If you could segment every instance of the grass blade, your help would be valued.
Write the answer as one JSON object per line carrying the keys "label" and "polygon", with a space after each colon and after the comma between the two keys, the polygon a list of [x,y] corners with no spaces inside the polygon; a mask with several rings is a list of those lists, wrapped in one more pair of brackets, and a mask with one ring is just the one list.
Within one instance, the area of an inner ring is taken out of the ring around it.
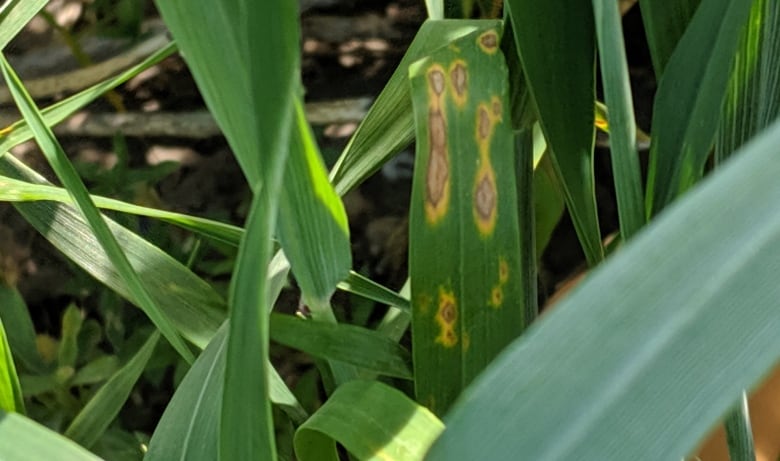
{"label": "grass blade", "polygon": [[727,95],[715,145],[715,162],[722,162],[744,143],[775,120],[780,112],[780,81],[777,70],[780,66],[780,3],[770,0],[755,0],[734,61]]}
{"label": "grass blade", "polygon": [[687,454],[733,404],[733,396],[756,384],[780,358],[780,313],[777,309],[780,289],[776,279],[780,248],[780,216],[776,211],[780,196],[780,164],[775,159],[780,139],[780,122],[740,150],[735,158],[683,198],[599,268],[549,314],[536,323],[479,378],[447,417],[447,429],[431,450],[428,460],[512,459],[519,453],[528,460],[608,459],[680,459]]}
{"label": "grass blade", "polygon": [[461,391],[495,356],[503,347],[520,334],[525,324],[525,288],[520,278],[520,237],[515,177],[514,138],[510,123],[505,61],[499,49],[501,22],[486,20],[478,31],[460,38],[410,67],[412,97],[417,130],[417,150],[410,216],[410,274],[413,310],[413,344],[417,399],[438,414],[444,412]]}
{"label": "grass blade", "polygon": [[0,410],[6,412],[12,412],[25,413],[25,407],[22,392],[13,359],[11,349],[3,322],[0,319]]}
{"label": "grass blade", "polygon": [[0,450],[4,461],[28,461],[32,459],[49,459],[61,461],[101,461],[101,459],[68,439],[24,416],[13,413],[7,413],[0,410]]}
{"label": "grass blade", "polygon": [[[133,265],[138,271],[150,293],[184,337],[200,348],[205,347],[225,317],[226,305],[224,300],[211,286],[180,263],[136,234],[106,218],[111,231],[119,238]],[[69,206],[50,202],[15,203],[16,208],[28,222],[60,251],[98,280],[132,302],[132,295],[99,244],[88,225],[77,210]],[[46,183],[44,179],[11,156],[0,157],[0,173],[13,178],[39,183]]]}
{"label": "grass blade", "polygon": [[78,205],[78,208],[89,224],[96,238],[128,288],[134,301],[150,318],[180,355],[189,362],[194,361],[194,356],[166,315],[159,308],[154,300],[148,293],[141,279],[132,266],[94,204],[84,185],[48,126],[44,122],[40,113],[6,60],[4,56],[0,56],[0,62],[4,77],[19,108],[35,134],[36,139],[55,173]]}
{"label": "grass blade", "polygon": [[270,321],[270,336],[273,341],[306,352],[315,357],[347,363],[383,375],[408,379],[412,379],[411,360],[409,353],[394,341],[386,336],[371,330],[351,325],[341,324],[331,324],[301,319],[290,315],[272,314]]}
{"label": "grass blade", "polygon": [[638,154],[635,142],[636,132],[630,84],[621,23],[622,19],[616,2],[597,0],[593,0],[593,8],[598,42],[599,58],[606,103],[609,109],[610,147],[618,210],[621,237],[626,242],[645,224],[643,185]]}
{"label": "grass blade", "polygon": [[559,178],[566,203],[588,263],[593,266],[604,258],[596,208],[593,163],[595,83],[595,54],[593,12],[589,2],[558,0],[542,2],[531,0],[507,0],[506,5],[526,81],[535,104],[541,126],[550,149],[552,163]]}
{"label": "grass blade", "polygon": [[[427,449],[443,429],[442,423],[428,410],[418,405],[399,391],[377,381],[353,381],[340,386],[323,406],[295,432],[295,454],[300,461],[337,461],[336,442],[342,445],[359,460],[409,461],[422,460]],[[369,432],[363,428],[373,428]]]}
{"label": "grass blade", "polygon": [[0,50],[4,49],[8,44],[24,27],[48,2],[48,0],[10,0],[4,4],[0,10]]}
{"label": "grass blade", "polygon": [[734,58],[742,31],[749,16],[752,3],[741,0],[710,0],[701,4],[670,60],[661,80],[655,99],[652,126],[653,126],[646,198],[646,208],[648,215],[654,215],[701,178],[717,128]]}
{"label": "grass blade", "polygon": [[756,457],[748,407],[747,394],[743,392],[736,407],[727,415],[725,423],[725,429],[727,436],[727,442],[731,461],[755,461]]}
{"label": "grass blade", "polygon": [[686,29],[701,0],[667,0],[663,2],[658,2],[654,0],[639,0],[641,12],[656,79],[659,80],[663,74],[666,66],[679,41]]}
{"label": "grass blade", "polygon": [[17,289],[0,282],[0,318],[6,327],[7,340],[14,355],[24,368],[38,374],[43,374],[47,371],[36,345],[36,335],[27,305]]}
{"label": "grass blade", "polygon": [[107,381],[81,410],[63,434],[86,448],[91,447],[98,441],[110,424],[116,417],[127,399],[146,366],[158,342],[160,336],[158,331],[154,331],[142,346],[128,362]]}

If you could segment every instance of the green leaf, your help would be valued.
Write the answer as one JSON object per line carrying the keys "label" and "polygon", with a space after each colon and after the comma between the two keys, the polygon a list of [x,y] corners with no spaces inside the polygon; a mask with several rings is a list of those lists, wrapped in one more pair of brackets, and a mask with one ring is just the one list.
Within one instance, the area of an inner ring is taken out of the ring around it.
{"label": "green leaf", "polygon": [[755,0],[734,61],[727,94],[715,144],[715,161],[721,162],[728,158],[730,154],[778,117],[780,110],[780,83],[777,79],[777,70],[780,66],[780,3],[770,0]]}
{"label": "green leaf", "polygon": [[521,452],[524,459],[543,460],[682,459],[730,407],[743,388],[752,388],[780,359],[777,263],[780,259],[780,215],[776,212],[780,197],[780,164],[776,160],[780,136],[780,123],[775,123],[762,135],[735,154],[735,158],[667,210],[590,276],[572,293],[517,340],[475,381],[445,420],[448,428],[429,453],[428,460],[514,459]]}
{"label": "green leaf", "polygon": [[14,355],[24,368],[35,373],[44,373],[47,368],[44,364],[36,346],[36,335],[28,309],[20,293],[14,288],[0,282],[0,319],[6,327],[7,340]]}
{"label": "green leaf", "polygon": [[653,0],[639,0],[641,12],[656,79],[659,80],[663,74],[666,66],[679,41],[686,29],[701,0],[667,0],[660,2]]}
{"label": "green leaf", "polygon": [[408,68],[410,64],[456,39],[477,30],[481,24],[477,21],[457,20],[428,20],[423,23],[395,71],[352,137],[331,172],[331,180],[339,195],[343,195],[350,191],[381,167],[384,163],[411,143],[414,137],[414,127],[408,81]]}
{"label": "green leaf", "polygon": [[290,315],[272,314],[270,321],[270,334],[273,341],[305,352],[316,357],[344,362],[384,375],[408,379],[412,378],[409,353],[394,341],[384,335],[365,328],[344,324],[332,324],[301,319]]}
{"label": "green leaf", "polygon": [[459,393],[509,342],[520,334],[526,322],[526,296],[528,292],[521,276],[520,260],[521,256],[514,138],[510,123],[509,90],[504,59],[500,47],[501,21],[485,20],[477,31],[458,39],[410,67],[413,106],[417,128],[417,147],[410,215],[410,274],[413,310],[412,333],[417,400],[438,414],[445,411]]}
{"label": "green leaf", "polygon": [[748,400],[746,392],[742,392],[741,396],[736,407],[729,414],[726,418],[725,427],[730,458],[731,461],[747,461],[756,460],[754,443],[748,407]]}
{"label": "green leaf", "polygon": [[560,181],[567,207],[589,265],[594,265],[604,258],[596,208],[593,163],[595,85],[595,51],[593,13],[590,2],[579,1],[553,0],[541,2],[533,0],[506,0],[506,5],[527,85],[531,93],[548,146],[552,155],[551,160]]}
{"label": "green leaf", "polygon": [[79,308],[71,303],[66,309],[62,317],[61,338],[58,353],[58,366],[65,367],[75,368],[78,352],[78,337],[83,321],[82,314]]}
{"label": "green leaf", "polygon": [[[244,229],[235,226],[203,218],[162,210],[140,206],[114,199],[92,195],[95,205],[100,208],[131,214],[156,218],[196,233],[212,240],[237,247]],[[37,184],[0,176],[0,201],[21,202],[46,200],[72,204],[72,200],[65,189],[43,184]]]}
{"label": "green leaf", "polygon": [[48,2],[47,0],[10,0],[4,4],[0,10],[0,50],[4,49],[8,44],[24,27]]}
{"label": "green leaf", "polygon": [[171,324],[170,320],[149,294],[143,282],[131,264],[93,202],[83,183],[53,134],[50,127],[46,125],[40,113],[19,79],[10,66],[4,56],[0,55],[0,63],[4,77],[17,105],[34,132],[36,140],[58,178],[71,195],[79,210],[88,223],[99,244],[126,285],[134,302],[146,313],[182,357],[189,362],[194,361],[194,356],[178,332]]}
{"label": "green leaf", "polygon": [[[306,120],[300,101],[296,101],[295,128],[291,140],[291,152],[285,171],[285,178],[279,206],[279,221],[278,236],[301,290],[305,302],[313,307],[328,302],[338,283],[346,277],[351,266],[351,250],[346,213],[343,204],[328,180],[325,168],[311,130]],[[319,316],[319,312],[313,312],[314,316]]]}
{"label": "green leaf", "polygon": [[741,0],[710,0],[701,4],[670,60],[661,80],[655,99],[652,123],[653,127],[647,189],[647,214],[654,215],[701,178],[721,115],[721,110],[729,79],[729,74],[743,28],[748,18],[752,3]]}
{"label": "green leaf", "polygon": [[612,1],[592,0],[593,9],[598,40],[599,58],[606,104],[609,109],[609,133],[611,157],[617,202],[621,237],[626,242],[645,224],[643,185],[636,145],[636,128],[626,56],[623,40],[622,21],[617,2]]}
{"label": "green leaf", "polygon": [[154,331],[142,346],[128,362],[107,381],[81,410],[64,432],[65,436],[88,448],[93,446],[104,433],[112,421],[116,418],[146,366],[158,342],[160,335],[158,331]]}
{"label": "green leaf", "polygon": [[430,445],[443,429],[442,423],[428,410],[418,405],[399,391],[376,381],[352,381],[339,387],[323,406],[295,432],[295,453],[300,461],[337,461],[336,442],[342,445],[359,460],[406,461],[421,460]]}
{"label": "green leaf", "polygon": [[17,374],[5,328],[1,319],[0,321],[0,411],[7,412],[15,412],[24,413],[25,409],[22,391]]}
{"label": "green leaf", "polygon": [[[190,369],[166,408],[151,439],[145,461],[184,459],[209,461],[217,459],[218,443],[218,422],[221,409],[221,400],[216,397],[222,395],[223,390],[227,337],[227,322],[218,331],[212,340]],[[271,371],[269,375],[270,396],[273,402],[281,407],[296,425],[302,423],[308,416],[273,368],[269,367]]]}
{"label": "green leaf", "polygon": [[[108,226],[122,244],[133,265],[138,271],[147,289],[184,337],[200,348],[205,347],[225,317],[225,302],[213,288],[176,260],[134,233],[107,219]],[[16,208],[26,220],[60,251],[94,277],[108,286],[126,299],[131,300],[130,293],[79,213],[73,207],[50,202],[15,203]],[[44,179],[11,156],[0,157],[0,173],[10,177],[45,184]]]}
{"label": "green leaf", "polygon": [[35,459],[48,459],[62,461],[102,461],[98,457],[68,439],[24,416],[13,413],[6,413],[0,409],[0,452],[4,461],[27,461]]}

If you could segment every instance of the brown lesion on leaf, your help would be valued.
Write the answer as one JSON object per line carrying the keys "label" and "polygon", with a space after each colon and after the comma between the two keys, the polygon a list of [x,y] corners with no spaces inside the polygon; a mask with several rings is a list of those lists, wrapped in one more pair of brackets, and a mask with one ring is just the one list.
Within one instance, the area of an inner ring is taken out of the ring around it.
{"label": "brown lesion on leaf", "polygon": [[480,232],[484,237],[493,233],[496,221],[498,196],[495,173],[491,163],[490,154],[491,142],[495,126],[500,120],[500,111],[498,118],[495,114],[495,102],[492,98],[490,103],[480,103],[477,108],[475,138],[479,152],[479,167],[475,178],[473,192],[473,202],[474,219]]}
{"label": "brown lesion on leaf", "polygon": [[503,285],[508,281],[509,277],[509,267],[508,263],[504,257],[500,257],[499,260],[498,268],[499,282]]}
{"label": "brown lesion on leaf", "polygon": [[451,95],[453,99],[458,107],[463,107],[467,101],[468,85],[468,74],[466,62],[460,59],[456,59],[449,67],[449,81],[452,88]]}
{"label": "brown lesion on leaf", "polygon": [[444,110],[444,102],[446,87],[446,75],[443,67],[439,64],[433,64],[427,71],[427,76],[429,99],[428,124],[428,157],[425,182],[424,203],[427,222],[434,225],[446,214],[449,203],[450,187],[450,163],[447,140],[447,122]]}
{"label": "brown lesion on leaf", "polygon": [[478,228],[483,235],[490,235],[495,227],[497,212],[497,206],[498,196],[496,187],[495,176],[489,164],[485,164],[478,173],[474,193],[474,215],[476,222]]}
{"label": "brown lesion on leaf", "polygon": [[488,54],[494,54],[498,49],[498,35],[495,30],[489,30],[480,35],[477,39],[478,44],[483,51]]}
{"label": "brown lesion on leaf", "polygon": [[440,97],[444,93],[445,87],[445,75],[444,70],[439,64],[434,64],[429,68],[427,72],[428,80],[428,85],[430,89],[436,97]]}
{"label": "brown lesion on leaf", "polygon": [[503,302],[503,289],[501,285],[502,284],[498,284],[493,287],[491,291],[490,301],[489,304],[494,308],[498,308],[502,306]]}
{"label": "brown lesion on leaf", "polygon": [[449,201],[450,177],[450,164],[447,146],[446,134],[447,130],[445,119],[441,109],[430,109],[429,114],[429,153],[426,173],[425,202],[426,217],[429,223],[433,224],[439,221],[446,213]]}
{"label": "brown lesion on leaf", "polygon": [[493,96],[491,99],[491,105],[493,118],[498,121],[501,121],[502,119],[503,106],[502,101],[499,97]]}
{"label": "brown lesion on leaf", "polygon": [[448,290],[440,286],[438,300],[438,308],[434,318],[439,327],[439,335],[436,337],[435,342],[442,345],[447,348],[454,347],[458,341],[458,337],[455,329],[458,319],[458,309],[456,297],[453,292]]}

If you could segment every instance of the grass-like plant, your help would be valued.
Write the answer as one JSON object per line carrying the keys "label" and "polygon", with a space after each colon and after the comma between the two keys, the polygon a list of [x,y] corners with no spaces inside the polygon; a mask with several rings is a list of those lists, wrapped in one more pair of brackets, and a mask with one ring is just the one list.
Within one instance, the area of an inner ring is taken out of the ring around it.
{"label": "grass-like plant", "polygon": [[[680,459],[691,453],[705,434],[726,415],[732,459],[750,459],[752,444],[741,399],[779,359],[780,180],[778,110],[780,106],[780,6],[773,0],[639,0],[659,88],[654,103],[648,171],[643,178],[636,146],[637,135],[617,1],[509,0],[502,2],[426,0],[429,14],[397,69],[329,174],[324,168],[315,138],[303,114],[297,3],[290,0],[159,0],[156,4],[175,41],[126,72],[40,111],[4,57],[1,71],[24,119],[6,129],[0,143],[0,200],[12,202],[22,216],[70,260],[144,312],[154,326],[123,364],[101,358],[86,371],[74,368],[80,317],[66,310],[56,366],[42,363],[27,308],[12,286],[0,287],[0,456],[4,459],[91,459],[163,337],[190,366],[147,445],[130,458],[206,460],[339,459],[338,443],[356,459],[411,460],[543,460]],[[51,131],[52,126],[107,91],[179,49],[211,111],[224,133],[254,194],[244,228],[90,195]],[[351,271],[350,236],[341,195],[353,189],[414,140],[417,148],[410,216],[410,297],[401,296]],[[237,251],[228,298],[158,247],[100,213],[100,208],[157,218]],[[592,272],[553,310],[537,320],[536,261],[550,233],[550,207],[566,205]],[[63,397],[74,384],[105,382],[57,433],[25,416],[24,389],[16,370],[39,377],[39,390]],[[313,355],[328,398],[320,408],[306,410],[267,360],[270,340]],[[595,125],[608,130],[620,225],[618,244],[605,250],[598,222],[593,171]],[[338,323],[329,301],[338,288],[391,306],[377,328]],[[9,0],[0,13],[0,45],[4,46],[45,4],[46,0]],[[5,152],[33,137],[64,187],[57,187]],[[271,312],[289,271],[294,276],[311,315],[305,319]],[[596,66],[598,62],[608,118],[596,117]],[[411,329],[411,352],[398,342]],[[493,19],[457,19],[476,12]]]}

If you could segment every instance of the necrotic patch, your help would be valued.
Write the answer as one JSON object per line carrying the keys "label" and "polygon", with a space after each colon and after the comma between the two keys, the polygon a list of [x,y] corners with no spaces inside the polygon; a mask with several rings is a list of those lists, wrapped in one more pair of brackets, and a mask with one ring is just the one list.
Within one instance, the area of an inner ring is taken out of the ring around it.
{"label": "necrotic patch", "polygon": [[465,104],[467,99],[468,79],[468,73],[465,61],[459,59],[454,61],[450,66],[449,70],[450,82],[452,86],[452,90],[451,94],[457,106],[462,108]]}
{"label": "necrotic patch", "polygon": [[446,132],[446,122],[441,110],[429,110],[429,153],[426,176],[425,201],[426,216],[429,222],[433,224],[439,220],[446,212],[449,200],[450,172],[449,156],[447,151]]}
{"label": "necrotic patch", "polygon": [[478,38],[478,43],[480,47],[485,53],[489,54],[493,54],[497,51],[498,47],[498,37],[497,33],[493,30],[489,30],[482,34]]}
{"label": "necrotic patch", "polygon": [[439,327],[439,334],[434,341],[448,348],[456,345],[458,338],[455,332],[455,328],[458,318],[458,311],[457,302],[454,293],[441,287],[440,286],[438,308],[435,316],[435,320]]}

